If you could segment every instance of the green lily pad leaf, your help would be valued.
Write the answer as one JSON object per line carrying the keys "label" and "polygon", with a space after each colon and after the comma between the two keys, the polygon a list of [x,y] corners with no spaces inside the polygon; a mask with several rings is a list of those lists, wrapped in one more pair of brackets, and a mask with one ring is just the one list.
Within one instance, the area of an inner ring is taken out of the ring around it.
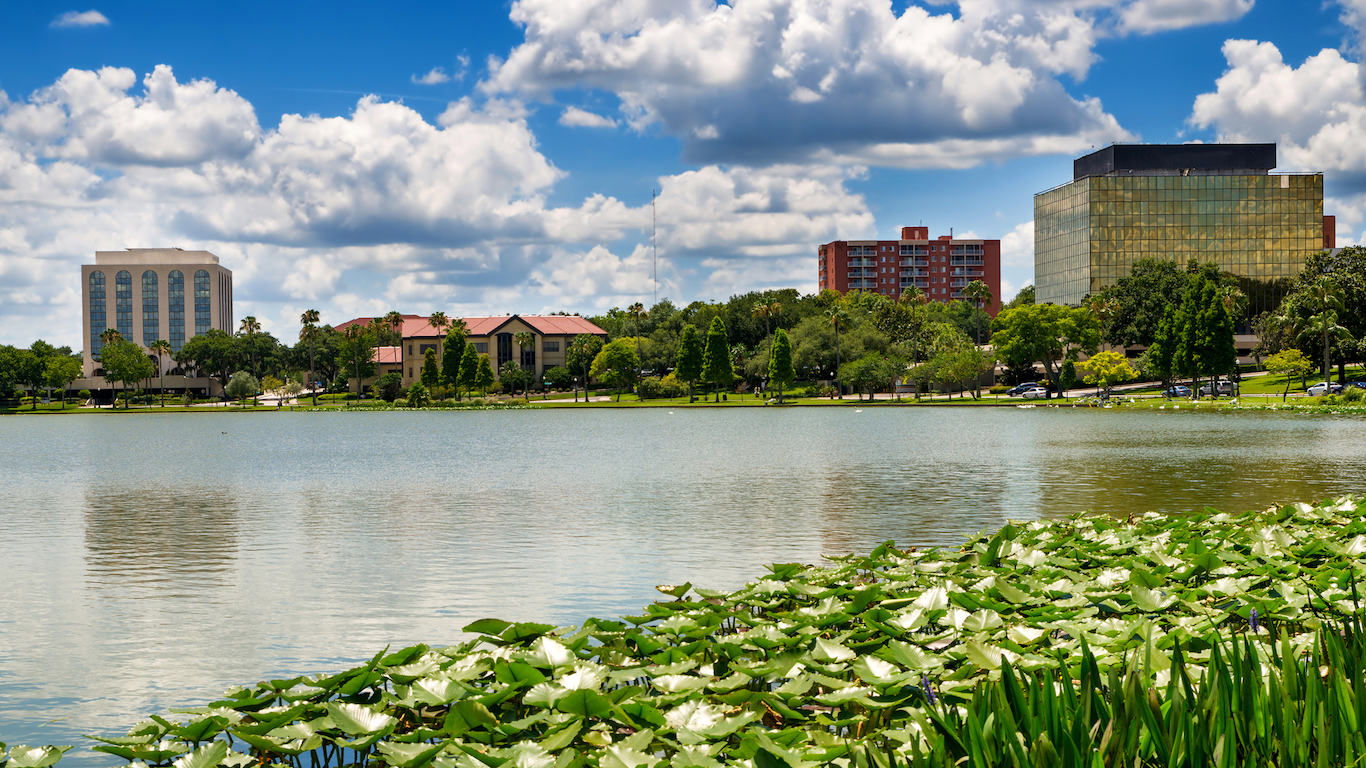
{"label": "green lily pad leaf", "polygon": [[989,609],[984,609],[975,612],[963,621],[962,627],[968,631],[975,633],[1003,626],[1003,619],[996,611]]}
{"label": "green lily pad leaf", "polygon": [[995,585],[995,589],[1000,593],[1003,598],[1012,603],[1017,604],[1029,603],[1033,599],[1030,594],[1013,586],[1006,582],[998,580]]}
{"label": "green lily pad leaf", "polygon": [[348,703],[328,702],[327,707],[329,716],[338,729],[351,736],[374,734],[397,725],[397,718],[361,705]]}
{"label": "green lily pad leaf", "polygon": [[576,690],[568,693],[558,701],[555,708],[562,712],[586,717],[603,718],[610,714],[612,707],[611,701],[596,691],[590,690]]}
{"label": "green lily pad leaf", "polygon": [[839,643],[823,638],[818,638],[812,656],[821,661],[849,661],[854,659],[857,655],[854,651]]}
{"label": "green lily pad leaf", "polygon": [[569,693],[567,689],[553,683],[542,683],[532,687],[523,697],[523,701],[528,704],[550,708],[554,707],[556,701]]}
{"label": "green lily pad leaf", "polygon": [[894,664],[879,658],[871,656],[861,656],[851,664],[851,668],[862,680],[870,682],[886,682],[903,671]]}
{"label": "green lily pad leaf", "polygon": [[173,764],[174,768],[212,768],[225,758],[230,750],[226,741],[215,741],[204,745],[185,755],[175,760]]}
{"label": "green lily pad leaf", "polygon": [[385,763],[396,768],[422,768],[431,762],[433,758],[445,748],[446,742],[441,742],[436,744],[416,743],[412,744],[381,741],[374,746],[380,752]]}
{"label": "green lily pad leaf", "polygon": [[653,679],[652,684],[660,690],[669,693],[698,690],[707,686],[711,681],[707,678],[690,675],[665,675]]}
{"label": "green lily pad leaf", "polygon": [[496,619],[489,618],[476,621],[464,627],[462,631],[494,636],[498,636],[513,623]]}
{"label": "green lily pad leaf", "polygon": [[1131,584],[1130,593],[1136,606],[1146,612],[1154,612],[1162,610],[1170,604],[1171,600],[1164,598],[1158,591],[1144,587],[1138,584]]}
{"label": "green lily pad leaf", "polygon": [[908,669],[919,671],[926,671],[940,668],[944,665],[940,660],[920,647],[900,640],[892,640],[885,645],[882,653],[888,656],[897,663]]}
{"label": "green lily pad leaf", "polygon": [[605,753],[599,760],[599,768],[651,768],[662,761],[661,757],[646,753],[618,744],[607,746]]}
{"label": "green lily pad leaf", "polygon": [[464,697],[466,689],[456,681],[440,678],[422,678],[414,682],[410,690],[414,699],[421,703],[435,706],[447,704]]}
{"label": "green lily pad leaf", "polygon": [[64,753],[70,750],[73,746],[51,746],[31,747],[16,744],[9,752],[8,767],[13,768],[46,768],[58,762]]}
{"label": "green lily pad leaf", "polygon": [[551,734],[539,742],[542,749],[548,752],[557,752],[573,743],[583,727],[583,722],[575,721]]}
{"label": "green lily pad leaf", "polygon": [[657,590],[662,593],[677,598],[682,598],[689,590],[692,586],[691,582],[686,582],[681,585],[660,585],[656,586]]}

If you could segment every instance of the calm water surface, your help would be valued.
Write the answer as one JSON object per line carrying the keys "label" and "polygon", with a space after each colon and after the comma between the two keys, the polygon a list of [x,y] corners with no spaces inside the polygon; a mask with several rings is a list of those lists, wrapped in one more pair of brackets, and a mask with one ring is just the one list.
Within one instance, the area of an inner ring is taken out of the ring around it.
{"label": "calm water surface", "polygon": [[821,555],[869,549],[887,538],[905,545],[949,544],[1006,520],[1059,516],[1087,509],[1114,514],[1213,507],[1240,510],[1366,490],[1366,421],[1334,417],[1035,409],[839,409],[416,413],[270,413],[0,418],[0,741],[78,744],[67,760],[93,766],[122,762],[90,751],[81,733],[121,734],[135,722],[168,707],[200,705],[230,684],[337,669],[391,645],[454,643],[467,623],[486,616],[567,624],[633,612],[657,595],[654,585],[687,581],[715,588],[736,587],[774,561],[818,561]]}

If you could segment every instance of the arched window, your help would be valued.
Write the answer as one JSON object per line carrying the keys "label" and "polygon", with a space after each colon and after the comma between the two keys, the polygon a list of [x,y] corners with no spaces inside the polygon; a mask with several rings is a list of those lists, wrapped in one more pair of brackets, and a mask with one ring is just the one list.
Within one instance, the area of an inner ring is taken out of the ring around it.
{"label": "arched window", "polygon": [[177,269],[168,274],[168,304],[169,340],[173,353],[179,353],[185,342],[185,282],[183,273]]}
{"label": "arched window", "polygon": [[100,271],[92,271],[89,276],[90,330],[90,344],[91,356],[93,360],[99,360],[102,344],[100,336],[107,327],[106,322],[106,297],[105,274]]}
{"label": "arched window", "polygon": [[159,338],[159,310],[158,277],[154,271],[148,270],[142,274],[142,329],[143,345],[148,347]]}
{"label": "arched window", "polygon": [[205,334],[211,327],[211,307],[210,300],[211,286],[209,274],[206,270],[200,270],[195,273],[194,280],[195,324],[195,335]]}
{"label": "arched window", "polygon": [[123,338],[132,341],[136,341],[133,334],[132,279],[130,272],[121,270],[116,275],[116,328]]}

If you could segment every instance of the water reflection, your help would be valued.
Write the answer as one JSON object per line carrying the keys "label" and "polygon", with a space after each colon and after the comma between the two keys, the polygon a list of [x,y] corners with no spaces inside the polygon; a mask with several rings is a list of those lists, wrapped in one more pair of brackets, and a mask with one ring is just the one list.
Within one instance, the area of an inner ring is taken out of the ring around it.
{"label": "water reflection", "polygon": [[[0,557],[0,740],[80,744],[80,733],[117,733],[159,708],[199,704],[231,683],[335,669],[388,644],[451,643],[469,621],[488,616],[564,624],[636,611],[665,582],[731,588],[763,572],[763,565],[867,550],[890,538],[905,546],[949,545],[1006,521],[1093,511],[1116,515],[1203,507],[1242,510],[1366,489],[1366,433],[1360,420],[1271,414],[1136,413],[1055,409],[869,409],[750,410],[295,414],[211,414],[0,420],[9,470],[0,474],[0,538],[25,557]],[[166,445],[168,453],[149,456],[88,448],[132,444]],[[67,758],[77,764],[106,765],[118,762],[80,751]]]}
{"label": "water reflection", "polygon": [[229,583],[236,558],[239,531],[238,508],[233,488],[147,488],[110,490],[93,488],[86,491],[85,537],[87,580],[91,587],[102,592],[130,589],[145,597],[180,598],[224,588]]}

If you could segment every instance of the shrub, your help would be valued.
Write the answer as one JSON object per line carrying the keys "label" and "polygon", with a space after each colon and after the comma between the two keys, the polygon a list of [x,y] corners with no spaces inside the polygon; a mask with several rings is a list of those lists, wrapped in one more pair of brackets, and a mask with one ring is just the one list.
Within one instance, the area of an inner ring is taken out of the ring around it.
{"label": "shrub", "polygon": [[989,393],[993,395],[997,395],[1004,394],[1009,390],[1009,387],[1002,385],[996,385],[989,388]]}
{"label": "shrub", "polygon": [[455,407],[459,405],[459,401],[453,398],[448,398],[441,400],[440,405],[444,407]]}
{"label": "shrub", "polygon": [[87,389],[83,389],[79,391],[78,396],[81,400],[86,400],[90,399],[91,395],[91,391]]}
{"label": "shrub", "polygon": [[1358,403],[1366,397],[1366,390],[1355,387],[1351,387],[1344,390],[1341,396],[1343,403]]}
{"label": "shrub", "polygon": [[687,395],[686,385],[681,384],[671,374],[663,378],[657,377],[646,377],[642,379],[638,387],[638,392],[641,399],[652,399],[681,397]]}
{"label": "shrub", "polygon": [[409,407],[409,399],[400,397],[395,399],[392,403],[394,407],[399,408],[404,408]]}

